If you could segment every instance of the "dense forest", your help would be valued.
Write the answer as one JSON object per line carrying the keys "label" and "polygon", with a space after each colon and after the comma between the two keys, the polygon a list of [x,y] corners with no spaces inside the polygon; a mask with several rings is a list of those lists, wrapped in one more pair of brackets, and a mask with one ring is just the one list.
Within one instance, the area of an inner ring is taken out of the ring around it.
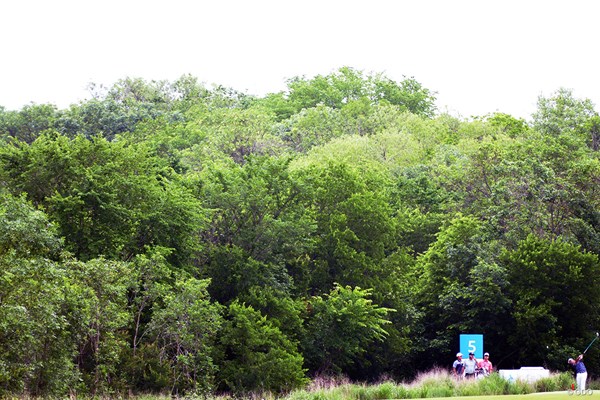
{"label": "dense forest", "polygon": [[[571,90],[560,88],[549,97],[538,97],[537,110],[528,121],[498,112],[466,118],[441,113],[435,108],[436,93],[410,77],[398,82],[383,75],[343,67],[328,75],[291,77],[282,92],[257,97],[227,87],[207,86],[188,74],[173,82],[126,78],[109,87],[90,86],[90,99],[61,110],[51,104],[30,104],[19,110],[0,110],[0,395],[44,395],[134,393],[212,393],[287,392],[321,376],[344,376],[361,383],[386,378],[402,380],[436,366],[450,369],[461,333],[483,333],[485,349],[499,368],[538,366],[565,371],[567,358],[581,353],[600,325],[600,118],[589,100],[575,98]],[[585,359],[591,374],[600,370],[600,350],[592,346]]]}

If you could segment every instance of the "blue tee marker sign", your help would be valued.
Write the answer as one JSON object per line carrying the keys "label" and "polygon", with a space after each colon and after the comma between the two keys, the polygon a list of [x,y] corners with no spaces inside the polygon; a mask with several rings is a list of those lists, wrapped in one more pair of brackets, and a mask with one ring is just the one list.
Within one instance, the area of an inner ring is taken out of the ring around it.
{"label": "blue tee marker sign", "polygon": [[483,334],[460,334],[460,352],[464,354],[465,358],[472,351],[477,359],[483,359]]}

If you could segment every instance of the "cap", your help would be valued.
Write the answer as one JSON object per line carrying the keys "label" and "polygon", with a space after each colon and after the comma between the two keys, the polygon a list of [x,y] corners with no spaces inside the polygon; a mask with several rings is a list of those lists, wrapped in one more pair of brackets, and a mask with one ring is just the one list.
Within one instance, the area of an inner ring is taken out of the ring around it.
{"label": "cap", "polygon": [[456,357],[462,357],[462,352],[461,354],[460,352],[456,354]]}
{"label": "cap", "polygon": [[474,353],[473,352],[469,352],[469,355],[474,355]]}
{"label": "cap", "polygon": [[569,358],[568,361],[569,365],[570,364],[574,362],[574,359],[573,358]]}
{"label": "cap", "polygon": [[489,356],[489,353],[487,352],[483,354],[485,355],[483,356]]}

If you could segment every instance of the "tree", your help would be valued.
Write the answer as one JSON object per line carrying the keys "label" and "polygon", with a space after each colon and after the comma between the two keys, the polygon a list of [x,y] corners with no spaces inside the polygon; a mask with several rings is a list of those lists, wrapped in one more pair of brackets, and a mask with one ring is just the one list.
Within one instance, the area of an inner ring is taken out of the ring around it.
{"label": "tree", "polygon": [[127,307],[128,299],[127,294],[134,286],[136,277],[129,263],[98,258],[84,262],[71,258],[64,261],[68,280],[65,286],[67,301],[66,308],[67,312],[66,318],[73,330],[72,334],[77,345],[76,362],[86,387],[92,394],[106,393],[116,387],[124,387],[125,383],[120,380],[118,366],[126,356],[128,344],[127,329],[131,323],[131,315]]}
{"label": "tree", "polygon": [[0,233],[0,256],[12,253],[19,258],[36,257],[56,258],[63,245],[63,241],[58,237],[56,224],[49,221],[48,217],[43,211],[37,210],[26,199],[24,193],[17,197],[10,194],[5,189],[0,189],[0,225],[2,229]]}
{"label": "tree", "polygon": [[63,243],[58,236],[56,228],[42,211],[37,210],[21,196],[14,197],[0,189],[0,351],[2,355],[0,366],[0,397],[18,394],[35,396],[64,395],[77,384],[78,375],[73,363],[75,346],[70,337],[70,328],[64,311],[65,305],[63,286],[66,279],[65,269],[57,259]]}
{"label": "tree", "polygon": [[235,301],[228,307],[228,314],[222,330],[219,334],[220,356],[220,371],[218,375],[222,389],[228,389],[238,394],[244,394],[260,391],[285,392],[301,387],[307,383],[302,366],[303,358],[297,349],[297,345],[286,336],[264,316],[252,308]]}
{"label": "tree", "polygon": [[342,117],[339,111],[323,104],[319,104],[314,107],[303,109],[291,115],[277,125],[277,134],[282,140],[292,151],[302,153],[309,151],[313,147],[325,144],[334,138],[339,137],[344,133]]}
{"label": "tree", "polygon": [[583,100],[574,98],[572,90],[564,88],[560,88],[549,97],[540,96],[538,99],[537,110],[533,115],[533,128],[545,134],[556,136],[573,133],[593,146],[595,131],[586,129],[586,125],[589,124],[591,119],[598,116],[593,104],[588,98]]}
{"label": "tree", "polygon": [[596,186],[590,183],[597,181],[599,172],[598,163],[584,143],[578,140],[572,140],[574,133],[557,137],[530,131],[522,138],[498,138],[478,143],[470,153],[461,173],[451,179],[462,199],[461,208],[484,219],[494,228],[496,236],[512,247],[532,233],[540,237],[556,238],[561,237],[569,238],[576,237],[590,249],[594,248],[592,244],[598,227],[595,210],[597,201]]}
{"label": "tree", "polygon": [[31,104],[24,106],[20,111],[6,111],[0,108],[0,137],[9,138],[9,137],[29,144],[36,140],[44,131],[54,128],[55,123],[59,113],[54,105],[48,104]]}
{"label": "tree", "polygon": [[128,294],[128,308],[131,315],[129,333],[131,348],[125,358],[123,370],[131,391],[156,392],[172,387],[170,366],[168,357],[161,357],[160,350],[156,338],[151,332],[151,324],[153,312],[159,310],[164,303],[164,299],[173,291],[175,277],[171,265],[166,261],[172,250],[158,247],[156,248],[147,248],[145,253],[137,255],[132,262],[132,268],[135,272],[134,276],[136,280]]}
{"label": "tree", "polygon": [[301,200],[303,189],[290,173],[289,168],[292,158],[284,156],[280,157],[253,156],[242,166],[229,164],[211,163],[207,165],[199,176],[197,196],[203,200],[205,209],[212,210],[210,228],[206,234],[206,241],[214,244],[225,245],[234,245],[242,249],[255,260],[280,264],[283,260],[296,257],[311,245],[304,236],[313,229],[312,222]]}
{"label": "tree", "polygon": [[600,116],[595,115],[589,119],[585,124],[582,130],[589,132],[589,137],[588,144],[591,149],[595,151],[600,151]]}
{"label": "tree", "polygon": [[205,140],[196,149],[203,158],[214,160],[232,161],[243,166],[251,156],[274,155],[281,153],[280,149],[282,146],[280,140],[273,133],[273,115],[261,106],[242,108],[231,108],[225,107],[215,108],[202,104],[189,109],[185,117],[193,121],[205,132]]}
{"label": "tree", "polygon": [[328,294],[323,296],[315,296],[309,299],[306,326],[306,336],[303,341],[302,346],[308,368],[312,374],[336,374],[342,372],[353,364],[366,350],[369,344],[375,341],[382,341],[387,337],[386,325],[390,324],[387,314],[395,310],[375,305],[370,298],[372,290],[355,287],[336,285]]}
{"label": "tree", "polygon": [[182,115],[172,114],[168,115],[155,104],[138,102],[126,105],[111,99],[98,100],[94,99],[77,105],[71,105],[69,109],[62,111],[56,122],[56,130],[68,137],[73,138],[80,135],[90,139],[100,137],[113,142],[119,134],[134,131],[139,123],[161,117],[173,120],[182,120]]}
{"label": "tree", "polygon": [[299,298],[293,297],[287,292],[271,286],[253,286],[237,297],[238,301],[259,312],[264,316],[287,337],[296,344],[304,334],[304,312],[306,308],[305,300]]}
{"label": "tree", "polygon": [[507,271],[510,284],[505,291],[513,304],[511,323],[507,333],[509,342],[515,350],[513,357],[516,364],[538,365],[546,361],[547,348],[556,343],[570,344],[578,348],[582,347],[581,339],[587,336],[588,332],[595,330],[599,323],[600,316],[597,305],[600,300],[600,291],[598,283],[600,268],[600,262],[597,255],[584,252],[577,246],[560,239],[552,241],[530,235],[520,243],[516,250],[503,252],[501,260]]}
{"label": "tree", "polygon": [[[386,272],[379,270],[378,262],[382,260],[394,239],[395,228],[391,210],[384,197],[386,179],[375,164],[367,163],[361,167],[350,166],[348,162],[324,161],[318,160],[293,172],[305,190],[301,197],[314,217],[316,229],[312,235],[314,246],[310,253],[310,269],[298,271],[292,276],[302,279],[308,279],[310,293],[322,293],[329,290],[335,281],[343,285],[357,285],[361,283],[367,287],[372,287],[370,279],[375,280]],[[306,278],[301,278],[303,274],[307,274]],[[368,168],[373,164],[373,169]]]}
{"label": "tree", "polygon": [[427,252],[417,259],[416,271],[417,275],[416,304],[422,314],[421,324],[426,358],[452,350],[454,341],[460,333],[473,331],[486,333],[491,347],[502,349],[502,336],[506,334],[504,325],[510,305],[509,301],[501,295],[509,284],[504,267],[496,262],[498,250],[485,231],[485,226],[474,217],[457,215],[438,233],[436,242],[431,245]]}
{"label": "tree", "polygon": [[220,303],[227,305],[239,297],[248,295],[250,289],[258,287],[267,289],[271,288],[287,294],[291,289],[291,279],[283,265],[279,264],[262,262],[254,259],[242,249],[234,245],[212,246],[204,255],[208,258],[199,269],[202,278],[210,278],[211,282],[208,289],[212,297]]}
{"label": "tree", "polygon": [[382,75],[376,75],[372,78],[374,87],[374,98],[379,102],[387,102],[390,104],[399,106],[401,110],[405,110],[417,115],[428,117],[433,117],[436,110],[435,101],[435,93],[426,88],[413,77],[407,78],[398,83]]}
{"label": "tree", "polygon": [[491,115],[487,118],[487,122],[493,127],[512,138],[516,137],[521,136],[525,133],[528,128],[526,121],[521,118],[516,118],[508,114],[496,112]]}
{"label": "tree", "polygon": [[290,260],[302,259],[312,245],[310,234],[314,229],[312,216],[301,201],[302,188],[290,175],[288,169],[291,160],[286,157],[250,157],[245,165],[209,163],[199,176],[197,197],[203,199],[203,207],[211,212],[209,227],[202,235],[207,248],[199,269],[204,277],[211,277],[210,293],[219,301],[226,304],[252,287],[271,287],[283,292],[289,292],[292,284],[286,263]]}
{"label": "tree", "polygon": [[334,109],[341,109],[354,102],[364,100],[371,104],[385,103],[394,105],[412,113],[425,116],[432,116],[435,110],[435,97],[434,93],[425,88],[413,78],[406,78],[398,83],[380,74],[370,74],[366,75],[361,71],[348,67],[342,67],[328,75],[317,75],[310,79],[298,76],[292,78],[287,81],[288,90],[283,94],[272,94],[266,97],[264,103],[276,112],[279,120],[283,120],[304,109],[315,107],[321,104]]}
{"label": "tree", "polygon": [[155,334],[160,354],[160,359],[170,365],[171,373],[170,381],[172,393],[176,394],[188,392],[204,393],[212,389],[214,376],[216,369],[211,356],[214,344],[222,322],[219,305],[211,302],[207,289],[209,281],[192,278],[184,278],[177,281],[171,292],[165,295],[163,300],[164,305],[154,311],[150,325],[150,330]]}
{"label": "tree", "polygon": [[31,145],[16,144],[5,146],[0,150],[0,162],[3,168],[4,178],[14,192],[25,191],[33,203],[44,208],[52,220],[58,224],[60,235],[65,237],[65,245],[78,259],[87,260],[101,255],[115,259],[127,259],[136,254],[147,245],[175,248],[172,261],[179,266],[186,266],[198,243],[192,235],[199,230],[203,220],[202,210],[199,203],[169,168],[165,167],[165,161],[151,154],[148,148],[141,144],[131,145],[121,142],[110,142],[102,138],[87,139],[81,136],[73,139],[50,133],[41,137]]}

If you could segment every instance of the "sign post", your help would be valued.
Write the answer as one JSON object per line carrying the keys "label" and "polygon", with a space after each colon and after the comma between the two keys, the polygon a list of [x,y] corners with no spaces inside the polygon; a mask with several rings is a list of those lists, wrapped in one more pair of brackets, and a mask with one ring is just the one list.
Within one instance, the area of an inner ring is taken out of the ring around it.
{"label": "sign post", "polygon": [[472,351],[477,359],[483,359],[483,352],[484,354],[483,345],[483,334],[460,334],[460,350],[458,350],[466,356]]}

